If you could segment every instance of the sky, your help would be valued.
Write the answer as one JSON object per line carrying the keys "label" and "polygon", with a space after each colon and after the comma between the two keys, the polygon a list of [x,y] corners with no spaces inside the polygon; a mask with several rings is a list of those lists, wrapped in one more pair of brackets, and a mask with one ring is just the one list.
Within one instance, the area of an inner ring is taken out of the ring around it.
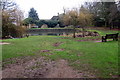
{"label": "sky", "polygon": [[[32,7],[36,10],[40,19],[51,19],[53,15],[54,16],[57,16],[59,12],[60,13],[63,13],[63,7],[66,8],[70,8],[70,9],[75,7],[79,8],[77,7],[81,7],[79,6],[85,2],[89,2],[94,1],[92,0],[14,0],[19,6],[22,11],[24,12],[24,16],[27,17],[28,17],[28,13]],[[104,1],[108,1],[108,2],[113,0],[102,0]],[[93,0],[95,1],[99,1],[100,0]]]}
{"label": "sky", "polygon": [[[40,19],[49,19],[53,17],[51,16],[57,16],[59,12],[60,13],[63,13],[63,7],[66,8],[80,7],[81,3],[82,5],[85,0],[14,0],[19,6],[21,10],[23,10],[25,18],[26,17],[28,17],[28,13],[32,7],[36,10]],[[88,1],[90,0],[86,0]]]}

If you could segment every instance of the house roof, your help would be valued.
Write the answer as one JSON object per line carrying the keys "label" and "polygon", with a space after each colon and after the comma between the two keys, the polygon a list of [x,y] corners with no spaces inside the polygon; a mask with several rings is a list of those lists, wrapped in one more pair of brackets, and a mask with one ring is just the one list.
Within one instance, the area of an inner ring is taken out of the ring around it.
{"label": "house roof", "polygon": [[59,16],[54,16],[50,19],[53,20],[59,20]]}

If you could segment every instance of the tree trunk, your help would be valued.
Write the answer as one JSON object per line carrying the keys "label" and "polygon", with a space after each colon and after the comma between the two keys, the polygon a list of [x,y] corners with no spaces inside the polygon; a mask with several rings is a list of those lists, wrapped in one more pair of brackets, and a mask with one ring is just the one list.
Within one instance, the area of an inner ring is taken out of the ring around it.
{"label": "tree trunk", "polygon": [[84,31],[85,31],[84,27],[82,27],[82,36],[85,37]]}
{"label": "tree trunk", "polygon": [[73,29],[73,38],[77,37],[75,35],[75,26]]}

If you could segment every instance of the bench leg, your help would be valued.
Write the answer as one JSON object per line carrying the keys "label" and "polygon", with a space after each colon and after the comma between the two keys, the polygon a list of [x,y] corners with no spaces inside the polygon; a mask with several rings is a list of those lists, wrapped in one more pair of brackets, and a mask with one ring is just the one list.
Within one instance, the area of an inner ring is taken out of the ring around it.
{"label": "bench leg", "polygon": [[102,37],[102,42],[106,42],[105,41]]}
{"label": "bench leg", "polygon": [[105,42],[105,39],[103,35],[102,38],[102,42]]}
{"label": "bench leg", "polygon": [[102,42],[107,42],[106,39],[102,39]]}
{"label": "bench leg", "polygon": [[105,42],[107,42],[107,39],[105,39]]}
{"label": "bench leg", "polygon": [[102,42],[107,42],[107,40],[105,36],[102,36]]}
{"label": "bench leg", "polygon": [[118,38],[113,38],[113,41],[118,41]]}

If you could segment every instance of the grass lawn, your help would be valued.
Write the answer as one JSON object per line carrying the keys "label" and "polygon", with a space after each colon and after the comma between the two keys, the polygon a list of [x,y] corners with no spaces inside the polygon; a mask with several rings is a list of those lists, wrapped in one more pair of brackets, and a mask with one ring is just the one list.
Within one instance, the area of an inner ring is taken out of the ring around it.
{"label": "grass lawn", "polygon": [[[114,33],[118,33],[120,32],[119,31],[107,30],[87,30],[90,31],[96,31],[102,36],[106,36],[104,35]],[[120,34],[119,34],[119,35],[120,35]]]}
{"label": "grass lawn", "polygon": [[[13,58],[23,56],[30,56],[37,55],[44,56],[53,60],[61,59],[65,59],[69,61],[69,65],[76,69],[86,71],[88,71],[98,76],[96,77],[105,78],[110,77],[118,75],[118,41],[101,42],[87,41],[77,41],[75,40],[86,39],[90,39],[88,38],[78,38],[72,39],[74,38],[66,39],[62,38],[64,37],[52,36],[30,36],[29,38],[13,39],[2,40],[4,41],[2,42],[7,42],[11,44],[7,45],[3,45],[2,48],[2,57],[3,61],[7,60],[9,58]],[[61,46],[56,47],[52,45],[55,43],[57,42],[62,42]],[[51,50],[51,52],[42,52],[44,53],[39,52],[42,50]],[[65,49],[62,51],[57,51],[54,49]],[[103,34],[105,33],[100,32]],[[92,37],[95,38],[97,37]],[[49,55],[50,54],[52,55]]]}

